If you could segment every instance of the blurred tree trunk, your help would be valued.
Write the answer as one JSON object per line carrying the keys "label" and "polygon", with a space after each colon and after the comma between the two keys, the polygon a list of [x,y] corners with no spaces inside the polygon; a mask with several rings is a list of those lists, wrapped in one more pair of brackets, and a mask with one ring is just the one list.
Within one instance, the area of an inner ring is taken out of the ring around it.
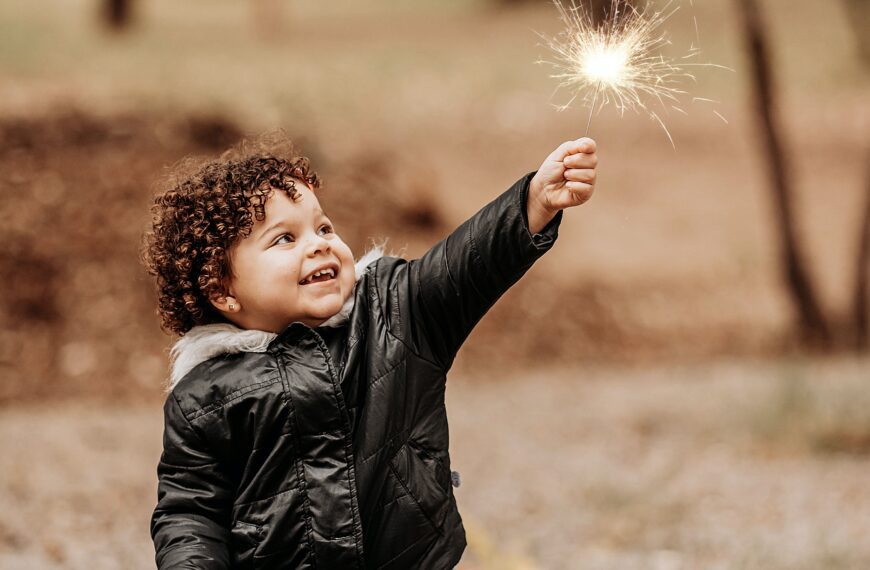
{"label": "blurred tree trunk", "polygon": [[855,318],[855,337],[857,350],[866,349],[870,340],[870,302],[870,152],[868,152],[865,164],[867,165],[865,206],[862,224],[859,229],[859,246],[856,261],[856,279],[853,293]]}
{"label": "blurred tree trunk", "polygon": [[846,5],[848,12],[849,20],[855,30],[859,53],[865,65],[870,65],[870,37],[868,37],[868,30],[870,30],[870,2],[867,0],[846,0]]}
{"label": "blurred tree trunk", "polygon": [[780,256],[782,261],[783,277],[798,317],[802,341],[806,343],[831,349],[831,334],[805,266],[798,242],[791,192],[792,188],[787,164],[775,115],[776,101],[774,81],[768,48],[767,32],[757,0],[738,0],[747,48],[751,60],[754,95],[758,122],[764,140],[769,166],[770,181],[776,210],[776,219],[780,242]]}
{"label": "blurred tree trunk", "polygon": [[589,8],[593,21],[597,24],[604,22],[609,14],[612,2],[609,0],[585,0],[584,3]]}
{"label": "blurred tree trunk", "polygon": [[[856,278],[853,291],[853,304],[854,312],[856,349],[866,349],[870,340],[870,295],[870,152],[869,150],[865,162],[867,169],[865,184],[866,191],[864,215],[858,234],[858,251],[856,259]],[[870,27],[870,3],[866,0],[846,0],[846,5],[850,21],[854,29],[859,55],[866,69],[870,69],[870,35],[868,31]]]}
{"label": "blurred tree trunk", "polygon": [[108,27],[116,31],[120,31],[128,28],[131,22],[132,17],[130,0],[103,0],[103,18]]}

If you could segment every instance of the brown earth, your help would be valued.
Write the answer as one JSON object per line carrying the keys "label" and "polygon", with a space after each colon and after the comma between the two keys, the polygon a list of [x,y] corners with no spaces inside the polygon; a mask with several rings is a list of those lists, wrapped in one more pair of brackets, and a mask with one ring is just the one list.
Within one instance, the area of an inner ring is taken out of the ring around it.
{"label": "brown earth", "polygon": [[[856,446],[854,434],[868,434],[867,358],[862,360],[723,361],[694,365],[626,367],[615,366],[548,369],[487,379],[454,376],[447,385],[453,467],[461,472],[462,483],[455,493],[469,533],[470,545],[460,570],[547,569],[658,569],[859,570],[870,566],[870,490],[865,480],[870,464],[870,438]],[[160,451],[160,406],[83,401],[9,407],[0,410],[0,474],[0,567],[8,570],[153,568],[148,521],[156,499],[155,467]]]}

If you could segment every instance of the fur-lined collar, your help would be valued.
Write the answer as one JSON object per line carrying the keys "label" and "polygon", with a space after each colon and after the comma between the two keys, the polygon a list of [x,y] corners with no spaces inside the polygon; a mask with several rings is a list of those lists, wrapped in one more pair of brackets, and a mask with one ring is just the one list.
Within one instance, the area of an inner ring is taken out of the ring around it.
{"label": "fur-lined collar", "polygon": [[[265,352],[272,340],[277,337],[276,333],[258,330],[246,330],[228,323],[216,323],[193,327],[174,344],[170,352],[171,367],[168,387],[169,391],[191,370],[199,364],[207,360],[223,354],[233,354],[241,352]],[[360,279],[366,267],[384,255],[383,246],[376,246],[355,262],[356,281]],[[346,323],[354,305],[354,295],[350,295],[339,312],[319,326],[338,327]]]}

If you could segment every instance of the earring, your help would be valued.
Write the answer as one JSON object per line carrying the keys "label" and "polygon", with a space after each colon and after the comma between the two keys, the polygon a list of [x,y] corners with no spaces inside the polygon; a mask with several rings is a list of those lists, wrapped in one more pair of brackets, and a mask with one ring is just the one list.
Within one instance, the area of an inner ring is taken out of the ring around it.
{"label": "earring", "polygon": [[235,304],[231,303],[228,305],[228,309],[231,311],[235,310]]}

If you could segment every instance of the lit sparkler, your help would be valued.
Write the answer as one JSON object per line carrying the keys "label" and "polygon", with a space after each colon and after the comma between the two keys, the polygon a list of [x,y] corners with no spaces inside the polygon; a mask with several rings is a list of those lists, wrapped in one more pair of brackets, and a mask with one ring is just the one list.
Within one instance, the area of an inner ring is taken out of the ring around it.
{"label": "lit sparkler", "polygon": [[600,25],[594,24],[591,13],[573,0],[566,5],[562,0],[553,1],[566,28],[557,38],[543,38],[556,56],[556,61],[544,61],[555,67],[556,73],[552,77],[559,80],[559,87],[571,88],[573,95],[567,103],[559,106],[560,110],[567,108],[579,97],[591,108],[586,130],[587,134],[599,99],[602,105],[613,104],[622,114],[627,109],[646,113],[662,127],[673,145],[673,138],[658,113],[648,103],[656,102],[665,110],[672,109],[685,114],[680,106],[681,98],[687,94],[681,86],[696,79],[686,68],[693,65],[720,67],[712,64],[693,64],[685,61],[700,54],[700,48],[693,46],[678,60],[666,57],[662,52],[671,43],[662,26],[678,9],[669,1],[660,9],[637,9],[625,0],[613,0],[606,20]]}

